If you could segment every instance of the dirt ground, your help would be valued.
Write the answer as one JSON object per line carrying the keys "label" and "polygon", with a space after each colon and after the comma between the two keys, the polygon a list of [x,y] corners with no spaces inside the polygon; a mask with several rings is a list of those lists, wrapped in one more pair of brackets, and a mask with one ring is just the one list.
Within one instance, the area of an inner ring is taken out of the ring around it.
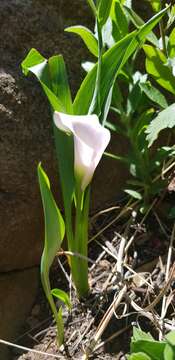
{"label": "dirt ground", "polygon": [[[56,343],[56,329],[51,313],[41,287],[39,290],[37,298],[31,313],[27,320],[23,333],[14,343],[32,349],[27,352],[15,347],[12,351],[12,360],[40,360],[56,358],[63,359],[85,359],[85,353],[89,354],[89,359],[101,359],[105,360],[112,359],[125,360],[129,349],[132,333],[132,324],[139,326],[145,331],[149,331],[158,339],[158,329],[153,317],[159,318],[161,314],[162,301],[163,295],[170,296],[174,287],[175,272],[173,267],[174,255],[172,255],[168,276],[166,279],[166,263],[174,227],[171,221],[165,224],[162,216],[156,207],[145,216],[137,214],[137,207],[120,205],[110,207],[93,215],[90,220],[90,229],[91,239],[89,247],[89,280],[91,291],[88,298],[80,302],[77,298],[69,273],[66,256],[62,254],[56,257],[51,273],[52,287],[62,289],[69,293],[72,304],[72,309],[69,313],[65,307],[63,313],[65,328],[65,341],[64,348],[59,350]],[[165,325],[174,321],[174,309],[175,301],[173,296],[166,314]],[[148,308],[152,318],[148,319]]]}

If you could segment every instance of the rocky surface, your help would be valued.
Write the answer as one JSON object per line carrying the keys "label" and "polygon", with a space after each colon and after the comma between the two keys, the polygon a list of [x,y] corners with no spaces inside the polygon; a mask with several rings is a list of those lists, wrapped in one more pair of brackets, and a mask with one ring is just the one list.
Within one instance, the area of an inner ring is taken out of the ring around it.
{"label": "rocky surface", "polygon": [[5,271],[22,268],[38,264],[41,251],[42,230],[43,226],[42,222],[41,205],[36,173],[37,162],[42,161],[53,183],[56,172],[54,157],[51,122],[48,104],[37,82],[33,79],[27,79],[21,74],[20,63],[32,47],[36,48],[47,57],[57,53],[63,53],[66,61],[69,65],[70,80],[74,89],[78,85],[80,68],[80,62],[83,57],[83,51],[78,38],[71,36],[71,41],[68,40],[69,36],[64,33],[64,28],[72,23],[81,22],[84,13],[87,22],[90,18],[86,7],[82,1],[69,2],[69,6],[66,1],[6,0],[0,2],[0,135],[0,152],[1,156],[0,165],[0,227],[1,231],[0,240],[0,271]]}
{"label": "rocky surface", "polygon": [[[87,59],[87,54],[84,46],[76,36],[64,33],[64,28],[72,24],[90,24],[92,19],[85,1],[79,0],[72,1],[16,0],[2,0],[0,4],[0,140],[0,152],[1,156],[0,165],[0,227],[1,231],[0,242],[0,271],[6,271],[28,267],[38,264],[41,252],[43,233],[42,211],[36,173],[36,165],[41,161],[50,178],[54,188],[58,188],[56,176],[57,171],[53,147],[52,128],[48,104],[36,80],[31,77],[26,79],[21,73],[20,64],[32,46],[36,48],[46,57],[62,52],[69,67],[69,76],[73,92],[78,86],[82,73],[80,64],[83,59]],[[98,169],[94,186],[92,203],[93,208],[103,207],[107,200],[111,200],[117,193],[123,181],[123,174],[117,163],[105,159]],[[115,140],[114,152],[119,152],[122,146],[121,142]]]}
{"label": "rocky surface", "polygon": [[[38,283],[39,274],[38,273],[38,268],[34,268],[23,271],[5,273],[0,275],[0,339],[7,341],[15,341],[17,337],[22,324],[23,324],[26,317],[32,306],[36,294]],[[5,345],[0,344],[0,360],[12,360],[11,350]]]}
{"label": "rocky surface", "polygon": [[[85,1],[81,0],[68,1],[62,0],[0,0],[0,176],[0,297],[0,338],[7,340],[15,341],[18,332],[32,304],[37,289],[37,269],[26,270],[30,267],[38,265],[41,253],[43,236],[43,218],[36,172],[36,165],[41,161],[49,176],[60,205],[60,194],[57,183],[57,173],[53,142],[51,120],[47,101],[35,79],[31,77],[25,78],[22,74],[20,67],[21,62],[32,47],[36,48],[46,57],[59,53],[62,53],[69,68],[69,78],[74,95],[81,79],[84,75],[80,66],[82,60],[90,57],[84,46],[76,36],[64,33],[64,27],[76,24],[91,24],[92,18]],[[119,190],[124,183],[126,173],[117,162],[105,158],[98,167],[93,184],[91,209],[100,208],[116,199]],[[115,154],[124,152],[126,145],[120,139],[115,138],[112,147]],[[8,360],[11,352],[5,347],[0,344],[0,360]],[[13,271],[19,269],[23,271]]]}

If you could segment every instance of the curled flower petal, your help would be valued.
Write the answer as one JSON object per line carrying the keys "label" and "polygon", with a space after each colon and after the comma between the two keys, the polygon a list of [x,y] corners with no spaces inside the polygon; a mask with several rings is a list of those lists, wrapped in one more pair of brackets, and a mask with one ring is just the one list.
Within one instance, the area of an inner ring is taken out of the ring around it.
{"label": "curled flower petal", "polygon": [[97,166],[110,140],[110,132],[101,125],[97,116],[95,115],[87,115],[83,116],[69,115],[57,112],[54,112],[54,121],[56,126],[61,130],[73,135],[74,141],[74,163],[75,175],[81,182],[81,188],[83,192],[87,186],[90,182]]}

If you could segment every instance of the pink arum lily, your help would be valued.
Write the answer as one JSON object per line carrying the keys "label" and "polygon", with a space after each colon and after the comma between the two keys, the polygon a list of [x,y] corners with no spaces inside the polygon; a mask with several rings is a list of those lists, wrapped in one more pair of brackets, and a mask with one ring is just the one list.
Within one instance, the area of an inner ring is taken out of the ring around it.
{"label": "pink arum lily", "polygon": [[109,130],[105,129],[99,122],[97,115],[86,115],[82,116],[74,115],[69,115],[62,113],[58,112],[54,112],[54,121],[56,126],[61,130],[69,134],[72,134],[74,139],[74,162],[75,178],[80,181],[81,191],[84,191],[90,182],[93,176],[95,170],[110,140],[110,134]]}

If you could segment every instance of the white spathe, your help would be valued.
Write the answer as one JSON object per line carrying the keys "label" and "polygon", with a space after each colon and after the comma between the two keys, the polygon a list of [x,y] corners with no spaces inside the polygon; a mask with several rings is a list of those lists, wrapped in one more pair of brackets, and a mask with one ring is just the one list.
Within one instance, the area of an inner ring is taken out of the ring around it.
{"label": "white spathe", "polygon": [[74,139],[74,164],[75,176],[81,183],[81,190],[84,191],[87,186],[90,182],[93,176],[95,170],[110,140],[110,134],[109,130],[105,129],[99,122],[97,115],[86,115],[82,116],[76,115],[69,115],[62,113],[58,112],[54,112],[54,122],[57,127],[61,130],[69,134],[72,134]]}

